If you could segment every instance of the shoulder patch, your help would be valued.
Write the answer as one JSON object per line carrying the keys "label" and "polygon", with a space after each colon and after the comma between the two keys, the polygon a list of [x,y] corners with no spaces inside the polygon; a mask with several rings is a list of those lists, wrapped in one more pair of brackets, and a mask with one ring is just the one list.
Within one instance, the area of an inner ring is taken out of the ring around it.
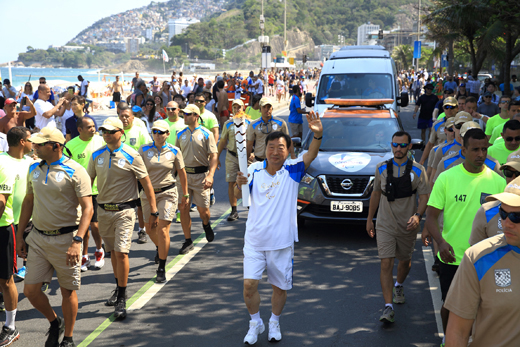
{"label": "shoulder patch", "polygon": [[32,164],[31,164],[29,168],[29,173],[33,173],[31,172],[35,170],[33,169],[36,169],[40,163],[41,162],[36,162]]}
{"label": "shoulder patch", "polygon": [[382,165],[381,165],[378,170],[379,170],[379,174],[382,175],[382,173],[387,169],[387,165],[386,163]]}
{"label": "shoulder patch", "polygon": [[120,151],[127,161],[131,164],[133,164],[134,158],[134,157],[127,152],[126,149],[121,149]]}
{"label": "shoulder patch", "polygon": [[106,150],[107,150],[107,146],[106,145],[101,148],[95,151],[94,151],[92,155],[94,160],[101,154]]}

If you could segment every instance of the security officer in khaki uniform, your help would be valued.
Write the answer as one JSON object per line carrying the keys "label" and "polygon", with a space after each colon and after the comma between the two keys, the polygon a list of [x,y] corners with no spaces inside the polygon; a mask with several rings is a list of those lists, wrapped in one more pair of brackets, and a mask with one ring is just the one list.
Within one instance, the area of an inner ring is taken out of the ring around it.
{"label": "security officer in khaki uniform", "polygon": [[[224,123],[220,141],[218,145],[218,159],[225,148],[227,151],[225,162],[226,176],[226,182],[228,182],[228,192],[230,205],[232,210],[227,219],[229,221],[233,221],[239,218],[237,210],[237,200],[234,193],[234,188],[237,176],[237,172],[239,171],[239,163],[237,155],[237,149],[235,137],[235,128],[233,119],[230,119]],[[232,104],[232,110],[234,115],[244,111],[244,103],[239,99],[235,99]],[[217,168],[220,169],[221,165],[219,159]],[[249,127],[250,122],[248,119],[245,120]]]}
{"label": "security officer in khaki uniform", "polygon": [[428,160],[427,171],[427,176],[432,178],[431,173],[433,169],[433,163],[436,151],[437,151],[439,147],[443,145],[453,141],[455,136],[454,129],[454,117],[452,117],[447,120],[446,121],[444,125],[444,131],[446,136],[446,140],[440,144],[433,147],[430,151],[428,158],[430,158],[430,160]]}
{"label": "security officer in khaki uniform", "polygon": [[[485,202],[479,209],[476,214],[474,221],[473,221],[471,234],[469,240],[469,244],[473,245],[487,238],[503,233],[503,222],[500,217],[499,210],[501,204],[499,200],[494,200],[496,201]],[[513,180],[520,176],[520,151],[517,151],[510,154],[506,163],[499,168],[503,171],[507,185]]]}
{"label": "security officer in khaki uniform", "polygon": [[[375,237],[377,228],[377,236],[378,253],[381,260],[381,285],[385,302],[385,307],[379,321],[390,323],[394,323],[394,311],[392,302],[400,305],[405,302],[403,290],[403,284],[411,268],[411,258],[414,250],[417,234],[420,229],[419,223],[426,209],[429,190],[425,168],[407,157],[411,146],[411,137],[407,132],[400,131],[393,134],[391,143],[394,156],[391,160],[382,162],[376,167],[374,188],[371,196],[366,229],[370,237]],[[397,275],[397,280],[393,286],[393,269],[395,257],[399,260]],[[374,226],[373,219],[379,206],[376,229]],[[416,198],[419,193],[419,202],[417,207]]]}
{"label": "security officer in khaki uniform", "polygon": [[[30,165],[27,181],[27,191],[22,206],[17,237],[17,253],[22,257],[27,257],[27,270],[25,280],[24,294],[38,311],[42,313],[50,322],[46,346],[58,346],[60,336],[64,331],[64,338],[60,346],[74,346],[72,339],[78,306],[78,301],[76,291],[80,289],[81,273],[82,239],[88,229],[93,213],[91,182],[86,170],[79,164],[63,155],[65,139],[61,131],[51,127],[46,127],[29,139],[34,145],[35,150],[41,161]],[[55,270],[61,290],[63,318],[57,316],[41,288],[43,283],[50,283]],[[33,228],[24,242],[23,233],[32,215]],[[31,247],[27,256],[26,243]],[[78,213],[79,206],[82,212]]]}
{"label": "security officer in khaki uniform", "polygon": [[[256,120],[252,121],[248,127],[246,136],[247,142],[247,150],[248,158],[252,159],[251,154],[254,153],[254,158],[257,161],[261,161],[265,160],[265,139],[271,132],[280,131],[288,135],[289,133],[286,122],[280,118],[272,116],[273,107],[272,101],[268,98],[262,98],[260,101],[260,108],[262,116]],[[290,151],[292,159],[296,158],[294,154],[294,149],[291,145]]]}
{"label": "security officer in khaki uniform", "polygon": [[[213,179],[218,160],[217,155],[217,149],[214,138],[212,133],[199,125],[198,120],[200,113],[200,109],[194,105],[189,105],[183,110],[185,123],[188,127],[177,133],[177,144],[181,151],[184,159],[185,169],[187,174],[188,196],[191,200],[196,205],[203,223],[203,227],[206,235],[206,239],[210,242],[214,240],[214,234],[210,224],[210,191],[213,184]],[[191,237],[191,218],[189,214],[189,205],[181,207],[181,223],[185,237],[185,241],[179,252],[181,254],[186,254],[194,247]]]}
{"label": "security officer in khaki uniform", "polygon": [[150,225],[150,221],[148,217],[152,211],[150,204],[145,195],[141,193],[141,197],[144,217],[147,232],[157,248],[156,262],[159,266],[157,271],[156,282],[161,283],[166,280],[165,273],[165,266],[167,257],[170,247],[170,239],[169,235],[170,225],[176,214],[177,202],[178,201],[175,175],[178,174],[179,179],[182,183],[183,194],[181,206],[187,205],[188,201],[188,189],[186,173],[184,169],[184,161],[180,149],[170,144],[166,141],[170,135],[170,126],[165,120],[158,120],[153,123],[152,130],[152,134],[154,141],[141,147],[139,151],[149,174],[152,185],[154,189],[159,216],[158,227],[154,228]]}
{"label": "security officer in khaki uniform", "polygon": [[151,207],[151,213],[150,222],[153,228],[157,226],[157,218],[159,214],[157,210],[153,188],[145,166],[139,153],[121,141],[124,131],[122,121],[115,117],[109,117],[99,128],[103,135],[103,140],[108,144],[93,152],[90,158],[87,171],[93,181],[97,176],[98,193],[98,210],[99,232],[105,244],[106,251],[112,252],[111,260],[117,287],[112,296],[104,305],[115,306],[114,317],[124,319],[126,315],[126,291],[129,269],[129,263],[128,254],[130,250],[132,234],[135,222],[135,207],[137,206],[138,194],[137,179],[141,183]]}

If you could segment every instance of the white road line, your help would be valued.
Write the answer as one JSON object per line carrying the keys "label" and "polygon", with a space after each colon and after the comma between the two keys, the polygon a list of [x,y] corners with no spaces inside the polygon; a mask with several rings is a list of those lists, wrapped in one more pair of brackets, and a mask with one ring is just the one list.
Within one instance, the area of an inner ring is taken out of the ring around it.
{"label": "white road line", "polygon": [[[434,257],[433,252],[431,247],[426,247],[422,246],[423,255],[425,262],[425,269],[427,274],[429,286],[433,304],[438,333],[436,334],[441,338],[445,337],[444,336],[442,324],[442,320],[440,314],[442,303],[440,285],[439,279],[438,278],[431,269],[434,262]],[[421,235],[418,235],[419,243],[420,241],[422,244]]]}

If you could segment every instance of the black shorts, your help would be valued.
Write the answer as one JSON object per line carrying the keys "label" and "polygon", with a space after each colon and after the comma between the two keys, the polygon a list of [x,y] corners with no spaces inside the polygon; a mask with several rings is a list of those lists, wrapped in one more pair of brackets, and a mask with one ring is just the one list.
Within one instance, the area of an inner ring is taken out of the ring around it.
{"label": "black shorts", "polygon": [[442,302],[446,301],[445,300],[451,284],[457,270],[459,266],[457,265],[452,265],[444,263],[439,260],[439,277],[441,289]]}
{"label": "black shorts", "polygon": [[9,280],[15,271],[16,263],[15,238],[16,239],[14,226],[12,224],[8,226],[0,227],[0,279]]}
{"label": "black shorts", "polygon": [[97,195],[92,195],[92,199],[93,207],[94,212],[91,221],[91,223],[95,223],[98,222],[98,214],[97,209],[98,205],[97,200]]}
{"label": "black shorts", "polygon": [[114,92],[113,95],[113,99],[112,101],[116,102],[120,102],[121,100],[121,93],[119,92]]}

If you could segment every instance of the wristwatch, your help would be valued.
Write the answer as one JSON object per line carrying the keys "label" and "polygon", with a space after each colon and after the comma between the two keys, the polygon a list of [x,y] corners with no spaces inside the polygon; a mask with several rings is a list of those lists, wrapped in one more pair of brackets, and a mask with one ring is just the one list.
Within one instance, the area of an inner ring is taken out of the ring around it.
{"label": "wristwatch", "polygon": [[152,212],[151,215],[157,217],[159,216],[159,212],[158,211],[156,212]]}
{"label": "wristwatch", "polygon": [[189,198],[191,196],[188,194],[182,196],[185,198]]}
{"label": "wristwatch", "polygon": [[420,221],[422,219],[422,215],[418,213],[415,213],[414,216],[418,216]]}
{"label": "wristwatch", "polygon": [[78,236],[74,236],[73,239],[73,241],[82,243],[83,242],[83,238]]}

